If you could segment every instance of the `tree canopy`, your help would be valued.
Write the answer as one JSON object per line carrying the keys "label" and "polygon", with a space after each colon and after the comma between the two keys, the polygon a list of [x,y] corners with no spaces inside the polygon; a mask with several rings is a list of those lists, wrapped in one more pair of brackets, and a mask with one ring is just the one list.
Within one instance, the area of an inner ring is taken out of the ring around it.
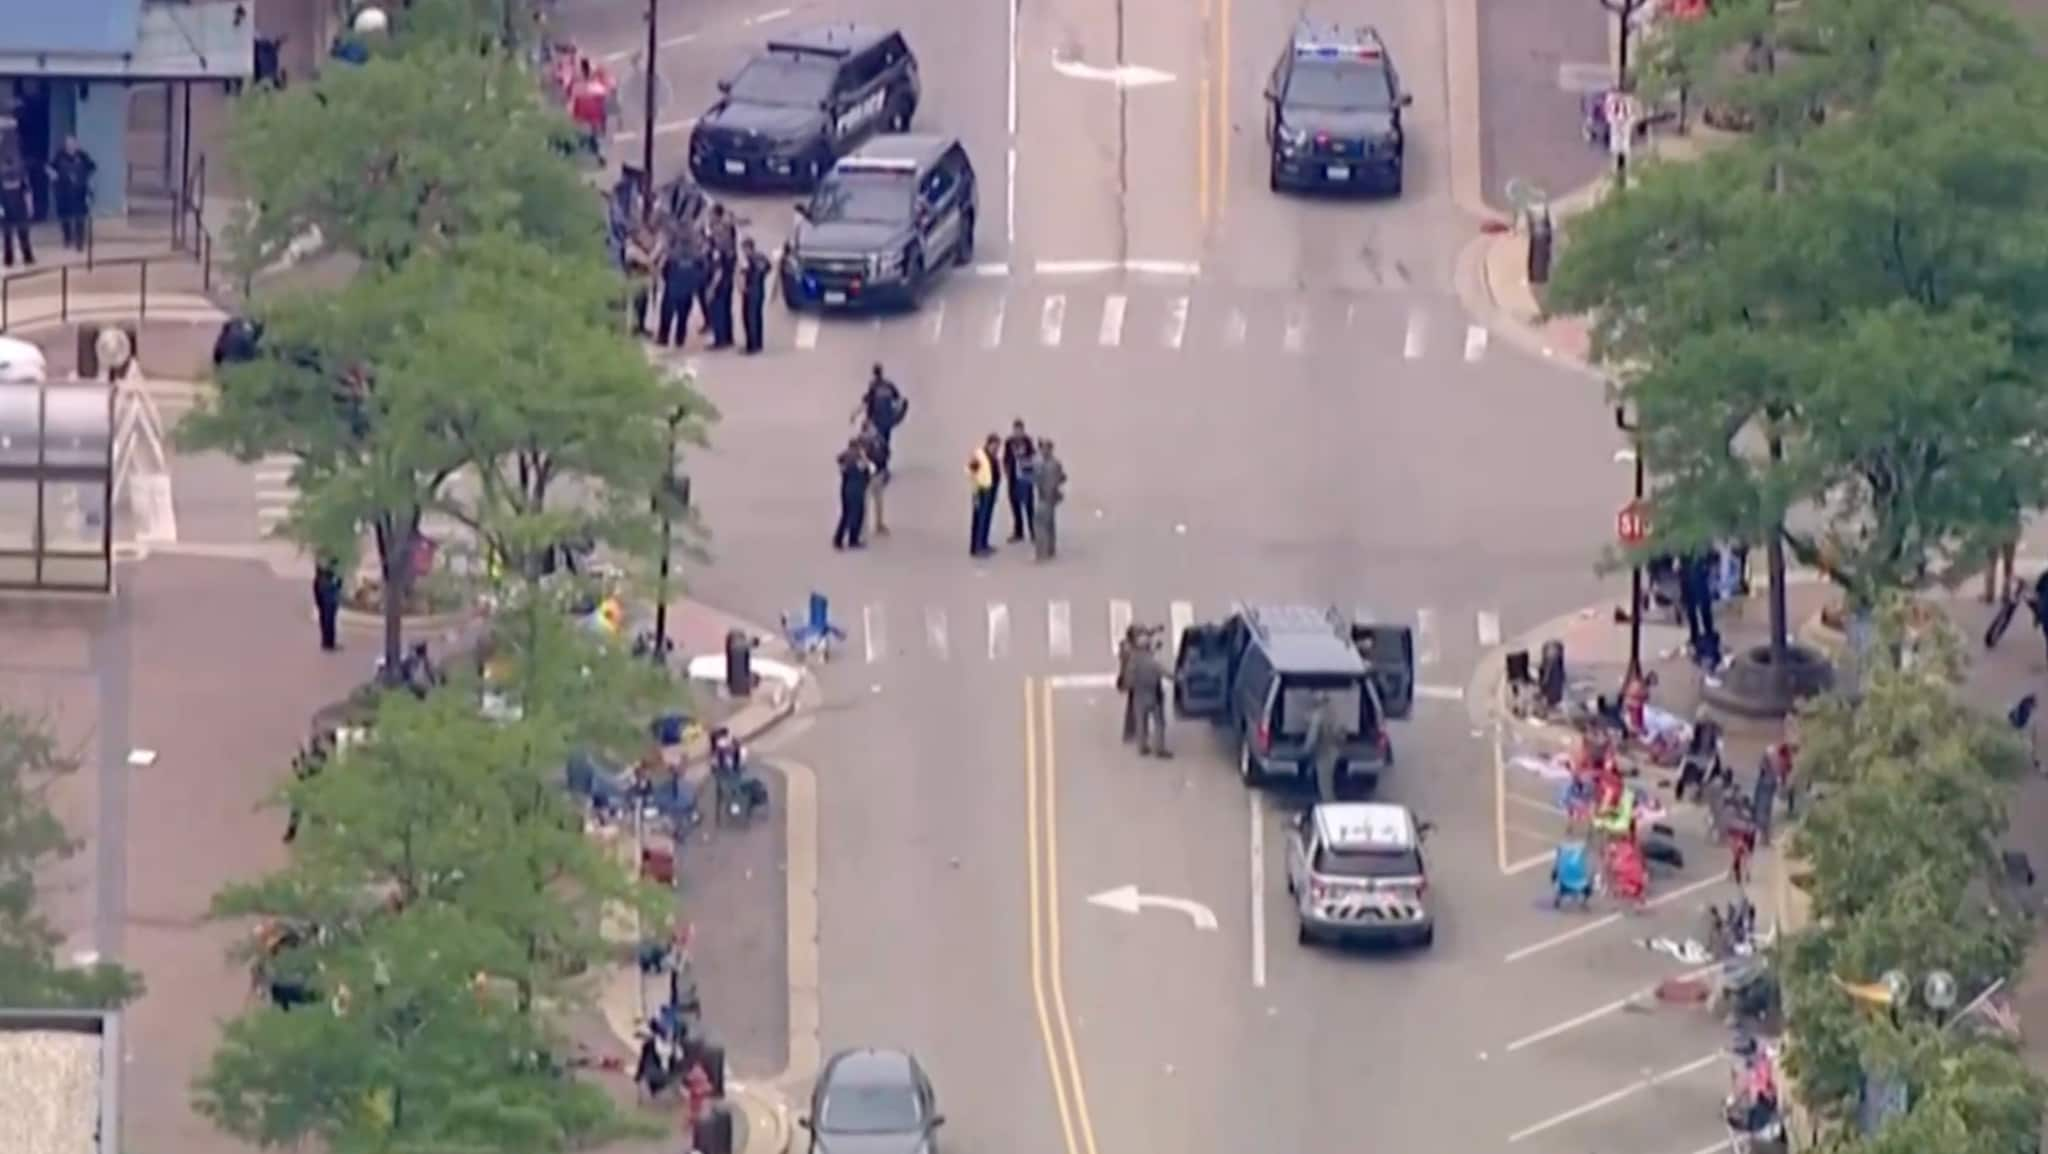
{"label": "tree canopy", "polygon": [[70,966],[58,957],[64,938],[41,909],[39,885],[46,871],[77,848],[45,802],[45,790],[74,768],[45,729],[29,717],[0,708],[0,1004],[12,1008],[116,1008],[142,992],[139,976],[104,960],[88,966]]}
{"label": "tree canopy", "polygon": [[[1769,136],[1732,143],[1705,165],[1644,165],[1635,184],[1576,221],[1550,291],[1553,311],[1591,314],[1595,357],[1614,372],[1621,397],[1635,406],[1645,460],[1655,480],[1652,550],[1689,547],[1728,537],[1763,538],[1801,513],[1819,514],[1821,527],[1787,534],[1794,553],[1829,572],[1863,606],[1890,590],[1923,587],[2009,534],[2019,510],[2048,502],[2048,463],[2038,431],[2048,426],[2042,355],[2048,333],[2048,220],[2048,88],[2037,69],[2008,69],[2003,89],[1975,78],[1988,57],[1970,55],[1980,34],[1923,0],[1863,0],[1804,8],[1886,16],[1911,29],[1848,62],[1832,52],[1747,82],[1757,101],[1853,99],[1853,111],[1801,126],[1794,146]],[[1850,40],[1847,26],[1820,37],[1831,44]]]}

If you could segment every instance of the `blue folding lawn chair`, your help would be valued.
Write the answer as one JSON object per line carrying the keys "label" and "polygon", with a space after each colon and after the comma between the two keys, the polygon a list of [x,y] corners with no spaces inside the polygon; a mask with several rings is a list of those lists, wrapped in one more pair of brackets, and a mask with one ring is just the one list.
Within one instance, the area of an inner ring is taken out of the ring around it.
{"label": "blue folding lawn chair", "polygon": [[828,599],[824,595],[814,592],[809,595],[806,612],[800,617],[796,614],[784,614],[781,623],[785,639],[791,650],[804,660],[830,660],[834,645],[847,639],[845,632],[830,620]]}

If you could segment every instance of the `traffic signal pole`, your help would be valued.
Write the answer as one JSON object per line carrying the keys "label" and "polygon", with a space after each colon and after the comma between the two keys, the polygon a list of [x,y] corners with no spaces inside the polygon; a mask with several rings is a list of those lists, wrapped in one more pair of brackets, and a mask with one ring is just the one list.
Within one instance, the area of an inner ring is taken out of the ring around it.
{"label": "traffic signal pole", "polygon": [[643,119],[641,143],[643,194],[643,210],[650,211],[655,187],[654,160],[657,111],[657,54],[659,46],[659,0],[647,0],[645,55],[643,71]]}

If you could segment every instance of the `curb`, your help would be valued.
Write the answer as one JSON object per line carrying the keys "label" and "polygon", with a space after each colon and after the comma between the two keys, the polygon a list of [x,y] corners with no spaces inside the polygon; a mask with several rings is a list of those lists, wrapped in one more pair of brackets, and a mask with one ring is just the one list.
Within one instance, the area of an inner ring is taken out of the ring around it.
{"label": "curb", "polygon": [[[26,318],[9,317],[9,323],[0,332],[20,337],[62,328],[73,324],[129,320],[145,323],[214,324],[225,322],[231,315],[209,298],[194,294],[168,294],[145,311],[138,300],[121,303],[92,303],[77,305],[61,312],[34,310]],[[38,304],[42,300],[33,300],[27,303]]]}

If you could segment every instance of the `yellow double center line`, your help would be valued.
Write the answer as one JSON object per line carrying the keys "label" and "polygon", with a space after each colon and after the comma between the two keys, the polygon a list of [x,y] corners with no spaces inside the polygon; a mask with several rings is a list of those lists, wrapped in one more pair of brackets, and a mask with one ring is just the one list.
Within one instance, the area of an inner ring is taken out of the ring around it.
{"label": "yellow double center line", "polygon": [[1222,219],[1228,199],[1231,124],[1230,109],[1230,46],[1231,0],[1202,0],[1203,70],[1198,86],[1198,198],[1201,222],[1206,233],[1213,222]]}
{"label": "yellow double center line", "polygon": [[1027,783],[1027,852],[1029,872],[1029,939],[1032,992],[1067,1154],[1098,1154],[1063,987],[1057,825],[1057,777],[1052,684],[1027,677],[1024,682],[1025,764]]}

